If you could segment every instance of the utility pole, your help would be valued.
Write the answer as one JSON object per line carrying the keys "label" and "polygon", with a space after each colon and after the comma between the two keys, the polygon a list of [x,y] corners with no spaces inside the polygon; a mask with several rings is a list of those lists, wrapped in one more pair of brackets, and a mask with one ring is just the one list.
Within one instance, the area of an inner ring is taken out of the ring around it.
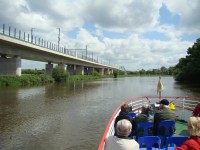
{"label": "utility pole", "polygon": [[87,58],[87,44],[86,46],[86,60]]}
{"label": "utility pole", "polygon": [[36,28],[31,28],[31,43],[33,43],[33,30]]}
{"label": "utility pole", "polygon": [[58,51],[59,51],[60,39],[60,28],[58,28]]}

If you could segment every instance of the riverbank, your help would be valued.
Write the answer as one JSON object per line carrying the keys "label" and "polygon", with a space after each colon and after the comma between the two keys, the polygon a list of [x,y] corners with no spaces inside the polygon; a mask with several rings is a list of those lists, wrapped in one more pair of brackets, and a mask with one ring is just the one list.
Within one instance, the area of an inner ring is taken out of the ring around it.
{"label": "riverbank", "polygon": [[[37,75],[33,74],[24,74],[21,76],[0,76],[0,87],[11,86],[31,86],[40,85],[51,84],[55,82],[54,78],[52,76],[41,74]],[[68,82],[78,81],[87,80],[94,80],[102,78],[108,78],[113,76],[111,75],[112,76],[105,75],[101,76],[103,75],[72,75],[68,77]]]}
{"label": "riverbank", "polygon": [[38,85],[42,85],[47,84],[54,83],[54,79],[50,76],[42,74],[38,75],[37,75],[25,74],[27,75],[17,76],[0,76],[0,85],[1,87],[6,86],[27,86]]}

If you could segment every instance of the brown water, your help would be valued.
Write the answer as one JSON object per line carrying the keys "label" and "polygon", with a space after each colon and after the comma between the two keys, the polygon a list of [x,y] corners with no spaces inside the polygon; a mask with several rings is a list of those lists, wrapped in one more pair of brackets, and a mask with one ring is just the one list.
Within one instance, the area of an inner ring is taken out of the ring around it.
{"label": "brown water", "polygon": [[[53,85],[25,88],[0,88],[0,149],[5,150],[83,150],[93,150],[97,149],[107,123],[112,114],[118,105],[127,99],[134,97],[147,95],[150,96],[157,96],[156,89],[158,77],[126,77],[128,78],[104,79],[96,81],[82,82],[66,85]],[[176,84],[173,77],[162,77],[162,81],[164,85],[165,89],[162,93],[163,96],[193,96],[200,97],[200,88],[192,86]]]}

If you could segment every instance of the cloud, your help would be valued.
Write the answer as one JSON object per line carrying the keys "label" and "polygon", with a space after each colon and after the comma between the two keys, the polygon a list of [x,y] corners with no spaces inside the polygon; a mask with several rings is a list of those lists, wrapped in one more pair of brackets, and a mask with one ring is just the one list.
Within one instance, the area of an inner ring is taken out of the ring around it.
{"label": "cloud", "polygon": [[[186,51],[188,47],[189,47],[193,44],[192,42],[180,41],[168,41],[152,40],[146,39],[137,35],[132,34],[128,39],[120,39],[116,40],[110,39],[105,39],[105,41],[106,45],[110,48],[107,49],[112,49],[112,53],[108,53],[104,54],[109,56],[104,56],[111,60],[115,63],[123,65],[123,64],[129,64],[128,69],[132,70],[136,70],[140,68],[146,69],[159,68],[163,66],[168,67],[176,65],[178,62],[179,58],[183,57],[186,55]],[[129,65],[130,61],[133,65]],[[108,55],[111,54],[113,55]]]}
{"label": "cloud", "polygon": [[[88,55],[92,55],[96,58],[115,64],[119,66],[123,66],[129,70],[148,69],[159,68],[162,66],[168,67],[176,64],[180,58],[185,56],[188,47],[192,45],[194,41],[190,40],[183,40],[183,37],[189,35],[187,34],[198,36],[200,32],[200,22],[199,11],[200,1],[196,0],[191,1],[187,0],[178,0],[174,1],[170,0],[153,0],[148,2],[145,0],[131,0],[121,1],[111,0],[107,1],[103,0],[78,0],[74,1],[70,0],[43,0],[42,2],[38,0],[19,0],[15,1],[9,0],[1,0],[0,11],[0,23],[9,26],[15,27],[24,31],[30,33],[31,28],[34,28],[33,32],[35,36],[44,38],[46,40],[56,43],[58,42],[58,28],[60,28],[60,45],[70,49],[71,48],[80,48],[85,49],[87,44]],[[160,14],[160,10],[163,5],[165,5],[168,12],[174,15],[178,15],[179,19],[177,24],[173,24],[173,22],[160,24],[160,17],[166,16]],[[151,38],[151,36],[146,36],[146,33],[156,36],[151,33],[157,33],[156,38]],[[67,35],[71,32],[73,34],[73,38]]]}
{"label": "cloud", "polygon": [[158,23],[159,13],[159,8],[161,7],[162,3],[162,2],[157,0],[153,1],[150,3],[148,3],[144,0],[136,1],[132,0],[126,1],[120,1],[110,0],[105,3],[105,1],[99,0],[95,0],[97,1],[92,1],[88,4],[87,9],[87,16],[90,22],[96,25],[97,27],[102,28],[106,30],[120,32],[142,32],[146,31],[157,24]]}
{"label": "cloud", "polygon": [[177,1],[169,0],[165,0],[164,2],[168,9],[174,14],[178,14],[179,15],[181,20],[180,21],[180,27],[183,28],[184,32],[192,34],[193,33],[199,33],[200,31],[200,16],[199,18],[200,10],[200,1],[198,0],[188,1],[190,0],[175,0]]}

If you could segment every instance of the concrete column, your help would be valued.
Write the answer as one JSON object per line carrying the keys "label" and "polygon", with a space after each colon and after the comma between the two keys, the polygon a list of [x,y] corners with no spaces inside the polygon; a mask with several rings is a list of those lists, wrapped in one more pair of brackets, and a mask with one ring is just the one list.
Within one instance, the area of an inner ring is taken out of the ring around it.
{"label": "concrete column", "polygon": [[88,67],[84,67],[84,75],[88,75]]}
{"label": "concrete column", "polygon": [[112,74],[113,74],[113,69],[110,69],[109,73]]}
{"label": "concrete column", "polygon": [[48,62],[48,64],[46,64],[45,69],[45,74],[47,75],[51,75],[53,70],[53,64],[50,63],[52,62]]}
{"label": "concrete column", "polygon": [[74,65],[67,65],[67,71],[68,71],[70,75],[74,75],[75,74],[76,66]]}
{"label": "concrete column", "polygon": [[93,67],[88,67],[88,74],[91,75],[94,69]]}
{"label": "concrete column", "polygon": [[104,75],[104,68],[99,68],[99,73],[100,75]]}
{"label": "concrete column", "polygon": [[84,67],[82,66],[77,65],[76,68],[76,74],[79,75],[77,74],[81,75],[84,75]]}
{"label": "concrete column", "polygon": [[108,68],[104,68],[104,73],[105,75],[109,75],[109,69]]}
{"label": "concrete column", "polygon": [[104,75],[104,68],[95,68],[95,69],[100,75]]}
{"label": "concrete column", "polygon": [[12,58],[7,58],[4,56],[2,57],[0,57],[0,75],[14,75],[21,76],[21,57],[17,56],[16,56]]}

